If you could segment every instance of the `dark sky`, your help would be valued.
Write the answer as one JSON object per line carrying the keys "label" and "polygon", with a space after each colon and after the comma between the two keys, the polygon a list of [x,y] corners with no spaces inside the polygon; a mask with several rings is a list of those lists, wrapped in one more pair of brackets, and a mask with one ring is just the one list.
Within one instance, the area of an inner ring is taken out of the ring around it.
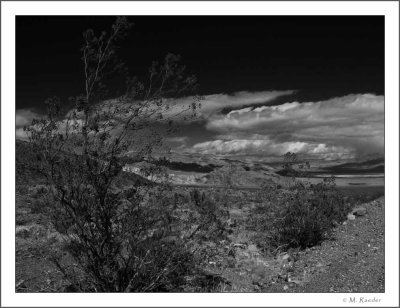
{"label": "dark sky", "polygon": [[[121,45],[120,56],[127,64],[131,72],[137,75],[144,74],[152,61],[161,59],[169,52],[180,54],[189,71],[199,77],[201,94],[231,93],[237,91],[298,90],[296,100],[324,99],[354,93],[367,93],[384,94],[384,16],[234,16],[230,17],[194,16],[131,16],[129,20],[135,24],[130,35]],[[85,29],[108,30],[115,17],[23,16],[16,18],[16,82],[17,108],[40,108],[45,98],[55,95],[65,98],[83,92],[82,64],[80,58],[80,47],[82,43],[82,33]]]}

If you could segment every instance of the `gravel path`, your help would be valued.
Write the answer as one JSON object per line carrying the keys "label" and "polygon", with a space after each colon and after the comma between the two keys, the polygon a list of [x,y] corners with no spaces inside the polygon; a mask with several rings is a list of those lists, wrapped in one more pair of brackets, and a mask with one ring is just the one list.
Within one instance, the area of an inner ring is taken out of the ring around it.
{"label": "gravel path", "polygon": [[357,216],[355,220],[347,221],[344,225],[340,225],[336,228],[333,240],[326,241],[319,246],[300,252],[294,253],[290,256],[293,260],[287,272],[287,278],[273,285],[267,292],[304,292],[311,293],[334,292],[348,292],[377,293],[385,291],[384,280],[385,267],[384,258],[384,198],[382,197],[374,201],[362,205],[367,211],[366,216]]}

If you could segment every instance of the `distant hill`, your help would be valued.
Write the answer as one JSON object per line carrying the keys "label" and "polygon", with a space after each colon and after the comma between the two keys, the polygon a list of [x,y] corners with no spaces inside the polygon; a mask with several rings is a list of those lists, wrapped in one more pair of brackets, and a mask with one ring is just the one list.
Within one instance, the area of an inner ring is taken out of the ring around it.
{"label": "distant hill", "polygon": [[384,158],[379,158],[377,159],[369,160],[362,162],[355,162],[340,164],[335,166],[325,167],[324,170],[328,172],[331,172],[335,174],[366,174],[370,173],[373,174],[380,173],[384,173]]}
{"label": "distant hill", "polygon": [[222,166],[211,164],[202,165],[194,162],[182,162],[172,161],[165,159],[159,159],[157,162],[158,165],[161,165],[166,167],[172,170],[188,172],[207,173],[209,173]]}

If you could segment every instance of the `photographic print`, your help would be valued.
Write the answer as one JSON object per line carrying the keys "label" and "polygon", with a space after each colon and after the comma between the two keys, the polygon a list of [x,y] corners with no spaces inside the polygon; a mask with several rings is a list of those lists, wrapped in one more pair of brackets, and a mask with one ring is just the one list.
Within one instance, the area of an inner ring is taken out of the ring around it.
{"label": "photographic print", "polygon": [[384,292],[384,18],[377,16],[250,16],[197,16],[127,16],[111,17],[89,16],[21,16],[16,19],[17,50],[16,171],[16,292]]}
{"label": "photographic print", "polygon": [[[384,147],[398,141],[388,139],[389,108],[394,105],[392,81],[386,78],[388,24],[392,21],[386,15],[320,14],[281,14],[275,10],[269,15],[258,15],[246,10],[234,14],[222,13],[223,6],[213,5],[214,9],[201,10],[206,4],[198,4],[199,16],[185,4],[145,10],[133,3],[126,3],[127,13],[103,15],[83,7],[79,14],[37,14],[15,14],[15,121],[10,131],[16,155],[9,167],[15,170],[15,194],[15,209],[2,208],[2,214],[15,231],[7,247],[14,247],[6,259],[15,263],[7,274],[13,283],[1,284],[20,303],[29,305],[32,294],[50,298],[55,293],[71,305],[131,305],[137,298],[137,305],[163,305],[173,292],[178,305],[246,305],[246,295],[250,305],[296,305],[293,295],[315,294],[304,301],[316,300],[321,306],[323,295],[342,306],[367,304],[379,306],[392,303],[384,300],[396,282],[386,272],[398,268],[386,246],[389,225],[396,219],[393,196],[385,194],[397,181],[385,167],[389,153]],[[133,293],[128,301],[118,302],[119,293]]]}

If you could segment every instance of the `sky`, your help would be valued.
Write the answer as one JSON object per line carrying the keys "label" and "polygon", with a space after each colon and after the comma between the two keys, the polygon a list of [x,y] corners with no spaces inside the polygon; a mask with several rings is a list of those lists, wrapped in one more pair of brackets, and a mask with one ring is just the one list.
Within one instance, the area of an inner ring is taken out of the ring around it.
{"label": "sky", "polygon": [[[121,43],[118,53],[133,74],[143,76],[153,60],[160,60],[169,52],[180,54],[188,72],[197,75],[200,84],[199,93],[204,97],[198,119],[181,123],[181,130],[166,140],[173,150],[192,154],[276,158],[288,151],[296,152],[311,158],[328,160],[365,158],[383,155],[384,148],[384,18],[378,16],[129,16],[134,25],[128,37]],[[83,31],[91,27],[94,31],[108,30],[115,17],[93,16],[17,16],[16,22],[16,137],[23,137],[22,127],[43,113],[43,102],[47,97],[58,95],[64,102],[69,97],[83,92],[83,68],[80,52]],[[110,86],[113,95],[118,95],[118,77]],[[190,101],[191,97],[181,97],[177,103],[184,104]]]}

